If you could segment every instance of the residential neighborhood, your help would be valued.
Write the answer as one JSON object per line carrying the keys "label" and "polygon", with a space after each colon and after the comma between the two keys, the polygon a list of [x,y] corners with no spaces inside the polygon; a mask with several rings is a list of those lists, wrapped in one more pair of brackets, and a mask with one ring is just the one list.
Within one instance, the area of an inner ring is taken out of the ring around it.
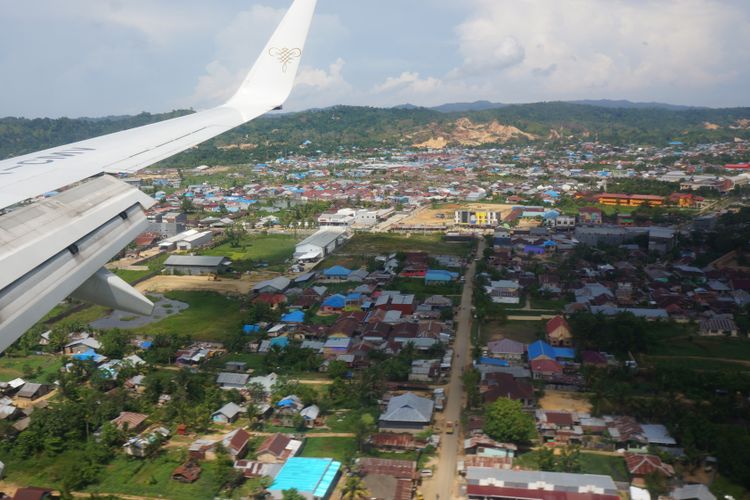
{"label": "residential neighborhood", "polygon": [[[131,179],[159,201],[149,212],[150,228],[107,267],[147,295],[156,306],[152,317],[140,317],[68,299],[0,358],[1,492],[36,488],[58,494],[183,498],[288,498],[292,489],[303,498],[445,499],[450,498],[717,498],[743,491],[747,432],[741,429],[748,410],[750,287],[748,211],[742,204],[748,175],[710,161],[718,155],[737,155],[745,143],[622,149],[591,142],[544,150],[531,145],[486,149],[374,151],[349,157],[295,156],[249,167],[249,174],[235,171],[231,188],[210,167],[192,172],[203,181],[185,184],[173,168],[157,169]],[[745,437],[726,440],[730,429]],[[83,463],[83,472],[64,464]]]}

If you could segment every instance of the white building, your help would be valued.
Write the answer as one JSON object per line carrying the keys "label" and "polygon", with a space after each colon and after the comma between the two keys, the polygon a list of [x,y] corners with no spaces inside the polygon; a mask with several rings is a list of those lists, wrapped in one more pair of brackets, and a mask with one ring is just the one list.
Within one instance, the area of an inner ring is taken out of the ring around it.
{"label": "white building", "polygon": [[322,229],[305,239],[296,246],[294,256],[295,260],[310,261],[315,261],[325,257],[342,244],[345,239],[345,231],[341,229]]}
{"label": "white building", "polygon": [[176,248],[179,250],[192,250],[197,248],[202,247],[208,244],[212,241],[213,235],[212,231],[204,231],[199,233],[188,236],[181,240],[176,243]]}

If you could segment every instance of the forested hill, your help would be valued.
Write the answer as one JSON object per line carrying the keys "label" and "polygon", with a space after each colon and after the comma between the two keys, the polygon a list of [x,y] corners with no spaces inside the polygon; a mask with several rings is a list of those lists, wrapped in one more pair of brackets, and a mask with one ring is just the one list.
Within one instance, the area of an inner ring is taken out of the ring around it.
{"label": "forested hill", "polygon": [[[661,146],[675,140],[690,144],[702,142],[731,140],[736,137],[750,138],[750,108],[704,109],[629,109],[556,102],[504,106],[496,109],[446,113],[424,108],[378,108],[339,106],[296,113],[271,114],[240,127],[171,160],[170,164],[221,163],[236,163],[273,158],[277,155],[299,150],[304,141],[311,141],[306,150],[332,151],[340,147],[414,146],[439,147],[459,145],[488,147],[504,143],[582,140],[596,140],[616,144],[647,144]],[[136,116],[93,119],[36,119],[0,118],[0,157],[5,158],[169,118],[191,111],[175,111],[170,113],[153,115],[145,113]]]}

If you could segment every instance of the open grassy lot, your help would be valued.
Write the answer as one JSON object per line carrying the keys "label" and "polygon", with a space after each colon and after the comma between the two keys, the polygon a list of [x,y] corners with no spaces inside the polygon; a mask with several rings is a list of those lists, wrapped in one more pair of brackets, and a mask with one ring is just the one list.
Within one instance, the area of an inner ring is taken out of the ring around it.
{"label": "open grassy lot", "polygon": [[[581,468],[580,473],[606,475],[610,476],[616,481],[622,481],[626,482],[629,480],[625,462],[623,457],[611,455],[603,455],[591,453],[581,452],[579,461]],[[530,451],[519,456],[514,460],[514,464],[525,468],[537,470],[539,469],[538,461],[539,451]]]}
{"label": "open grassy lot", "polygon": [[722,337],[710,338],[691,336],[688,337],[661,338],[651,344],[648,353],[652,355],[685,357],[689,356],[734,359],[750,361],[750,340],[746,338],[726,338]]}
{"label": "open grassy lot", "polygon": [[343,253],[350,254],[361,254],[373,255],[403,251],[424,251],[434,255],[453,255],[465,257],[469,254],[470,244],[466,242],[445,242],[441,235],[408,235],[385,233],[356,233],[342,249]]}
{"label": "open grassy lot", "polygon": [[33,355],[18,357],[6,355],[0,358],[0,380],[10,380],[19,377],[21,377],[28,381],[37,382],[47,382],[49,376],[58,372],[62,364],[61,357],[46,355]]}
{"label": "open grassy lot", "polygon": [[253,234],[245,235],[240,241],[239,246],[233,247],[227,242],[201,252],[202,255],[225,256],[233,261],[235,269],[243,271],[251,269],[254,263],[264,262],[270,266],[283,265],[293,254],[297,242],[303,239],[290,234]]}
{"label": "open grassy lot", "polygon": [[212,498],[218,493],[220,485],[217,468],[213,462],[203,462],[200,478],[192,484],[184,484],[171,479],[171,474],[174,469],[183,463],[179,452],[164,453],[153,459],[146,460],[121,456],[115,458],[102,475],[100,483],[89,487],[87,491],[94,493],[103,493],[161,497],[165,498],[190,500],[200,498]]}
{"label": "open grassy lot", "polygon": [[628,482],[629,479],[624,458],[619,456],[604,455],[582,452],[580,456],[581,473],[606,475],[610,476],[616,481]]}
{"label": "open grassy lot", "polygon": [[329,255],[317,265],[317,270],[323,270],[338,265],[351,269],[358,269],[362,267],[366,267],[370,259],[371,258],[365,255],[341,254],[334,253]]}
{"label": "open grassy lot", "polygon": [[688,367],[693,370],[698,371],[717,372],[715,371],[728,372],[740,372],[747,373],[748,365],[742,360],[720,359],[696,359],[688,357],[672,356],[644,356],[643,361],[645,365],[661,368],[670,369],[678,369]]}
{"label": "open grassy lot", "polygon": [[86,305],[81,310],[74,312],[55,322],[48,324],[48,328],[53,328],[55,325],[62,324],[69,322],[78,322],[86,324],[90,323],[90,322],[101,318],[109,314],[112,310],[102,306],[94,305]]}
{"label": "open grassy lot", "polygon": [[398,290],[404,293],[416,294],[418,299],[423,300],[428,297],[436,294],[449,296],[454,295],[460,295],[462,292],[462,284],[459,282],[455,282],[443,284],[433,284],[427,285],[423,278],[396,278],[388,287],[389,289]]}
{"label": "open grassy lot", "polygon": [[495,321],[490,321],[481,325],[483,339],[492,340],[496,340],[502,338],[508,338],[519,342],[530,343],[536,341],[538,332],[543,332],[543,322],[539,321],[509,321],[505,322]]}
{"label": "open grassy lot", "polygon": [[230,353],[225,356],[215,357],[206,362],[204,366],[207,369],[211,369],[222,370],[227,362],[233,361],[244,362],[247,364],[247,368],[255,371],[263,368],[263,360],[265,356],[264,354],[254,353]]}
{"label": "open grassy lot", "polygon": [[357,446],[355,438],[343,437],[307,437],[304,442],[300,456],[305,457],[332,458],[344,462],[354,455],[357,450]]}
{"label": "open grassy lot", "polygon": [[197,340],[216,341],[222,341],[228,333],[241,327],[242,317],[239,300],[213,292],[180,291],[165,292],[166,297],[188,303],[189,307],[182,312],[136,329],[130,330],[134,335],[139,334],[152,335],[158,333],[169,333],[186,334]]}

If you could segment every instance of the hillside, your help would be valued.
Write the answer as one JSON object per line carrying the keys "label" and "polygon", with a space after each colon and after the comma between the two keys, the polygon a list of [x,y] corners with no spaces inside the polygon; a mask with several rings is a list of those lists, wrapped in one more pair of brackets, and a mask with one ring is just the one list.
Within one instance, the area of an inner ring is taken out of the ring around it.
{"label": "hillside", "polygon": [[[168,161],[172,165],[194,165],[198,163],[239,163],[268,160],[291,151],[299,151],[302,142],[311,141],[308,150],[334,151],[340,148],[406,147],[489,146],[510,143],[558,140],[598,140],[618,145],[633,144],[664,145],[675,139],[690,144],[713,141],[729,141],[736,137],[750,138],[750,108],[702,109],[621,108],[557,102],[548,102],[462,112],[442,112],[425,108],[375,108],[342,106],[296,113],[272,114],[240,127]],[[8,157],[168,118],[190,112],[175,111],[167,114],[155,115],[144,113],[136,116],[96,119],[38,119],[0,118],[0,157]]]}

